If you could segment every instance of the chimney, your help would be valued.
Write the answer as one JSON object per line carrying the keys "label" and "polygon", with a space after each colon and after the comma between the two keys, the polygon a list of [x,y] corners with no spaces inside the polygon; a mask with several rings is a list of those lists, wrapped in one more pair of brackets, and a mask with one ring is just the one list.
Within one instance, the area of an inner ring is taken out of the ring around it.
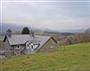
{"label": "chimney", "polygon": [[9,28],[6,32],[6,34],[9,38],[10,37],[12,36],[12,32]]}
{"label": "chimney", "polygon": [[34,39],[35,35],[33,31],[31,34]]}
{"label": "chimney", "polygon": [[33,31],[32,32],[32,29],[30,33],[31,37],[35,38],[35,35]]}

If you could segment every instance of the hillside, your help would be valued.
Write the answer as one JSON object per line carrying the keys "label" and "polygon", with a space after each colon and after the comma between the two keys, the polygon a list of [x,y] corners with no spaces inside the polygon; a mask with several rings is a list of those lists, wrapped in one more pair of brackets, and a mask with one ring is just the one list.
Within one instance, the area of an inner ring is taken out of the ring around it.
{"label": "hillside", "polygon": [[23,56],[25,55],[19,56],[17,56],[10,58],[2,60],[0,60],[0,71],[90,71],[90,43],[83,43],[81,44],[77,44],[66,46],[62,46],[64,47],[58,48],[59,49],[55,52],[51,53],[38,53],[31,55],[25,56],[27,55]]}

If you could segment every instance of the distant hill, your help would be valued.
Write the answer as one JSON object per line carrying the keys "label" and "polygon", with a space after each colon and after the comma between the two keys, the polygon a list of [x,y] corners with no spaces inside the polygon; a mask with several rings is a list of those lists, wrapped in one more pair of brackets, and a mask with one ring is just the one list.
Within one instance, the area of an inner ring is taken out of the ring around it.
{"label": "distant hill", "polygon": [[23,26],[16,24],[9,24],[3,23],[1,27],[2,27],[2,32],[5,33],[7,29],[11,29],[13,32],[20,31],[21,30]]}
{"label": "distant hill", "polygon": [[[78,33],[86,31],[83,29],[78,29],[72,30],[68,30],[64,31],[66,30],[61,31],[57,31],[48,29],[40,29],[29,27],[31,26],[27,27],[30,29],[33,28],[31,29],[35,32],[41,33],[52,34],[65,35],[71,35],[73,33]],[[19,24],[12,24],[2,23],[2,32],[5,33],[7,29],[10,29],[14,32],[21,32],[21,30],[24,29],[22,28],[27,26],[23,26]],[[0,25],[0,27],[1,27],[1,26]],[[90,31],[90,28],[89,29]],[[88,30],[87,29],[87,31],[88,31]],[[0,31],[0,33],[1,33],[1,32]]]}
{"label": "distant hill", "polygon": [[90,28],[89,28],[84,32],[90,33]]}
{"label": "distant hill", "polygon": [[61,36],[61,35],[65,36],[74,35],[74,33],[66,32],[60,32],[48,31],[44,31],[44,34],[48,35]]}

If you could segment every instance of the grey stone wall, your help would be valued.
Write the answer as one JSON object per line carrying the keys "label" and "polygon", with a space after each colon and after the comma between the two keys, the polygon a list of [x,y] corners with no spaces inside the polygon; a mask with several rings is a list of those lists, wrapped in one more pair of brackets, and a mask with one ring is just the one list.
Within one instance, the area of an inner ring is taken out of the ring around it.
{"label": "grey stone wall", "polygon": [[10,45],[7,39],[6,40],[4,43],[5,51],[5,56],[7,57],[8,56],[12,56],[13,54],[13,50],[12,52],[13,49]]}
{"label": "grey stone wall", "polygon": [[57,43],[52,39],[50,39],[50,41],[49,39],[47,43],[46,41],[46,44],[38,51],[45,52],[51,52],[56,51],[57,47]]}

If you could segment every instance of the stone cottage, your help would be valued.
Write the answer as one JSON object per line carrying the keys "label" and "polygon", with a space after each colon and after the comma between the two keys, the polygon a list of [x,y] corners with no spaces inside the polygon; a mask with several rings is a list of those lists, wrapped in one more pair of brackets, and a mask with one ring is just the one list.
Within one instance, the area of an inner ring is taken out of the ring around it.
{"label": "stone cottage", "polygon": [[28,34],[29,35],[24,34],[20,34],[16,35],[17,34],[13,34],[11,35],[7,35],[5,36],[3,41],[4,43],[5,51],[5,55],[8,56],[15,55],[28,54],[32,54],[40,51],[43,52],[51,52],[56,50],[57,46],[57,42],[54,38],[54,37],[49,36],[45,36],[35,35],[33,38],[32,36]]}

